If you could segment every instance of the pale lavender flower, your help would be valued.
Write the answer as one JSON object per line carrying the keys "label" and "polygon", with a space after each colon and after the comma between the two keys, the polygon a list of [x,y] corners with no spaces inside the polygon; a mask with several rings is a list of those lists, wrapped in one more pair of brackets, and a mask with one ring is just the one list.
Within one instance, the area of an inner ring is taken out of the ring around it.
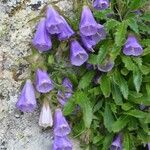
{"label": "pale lavender flower", "polygon": [[96,34],[89,36],[85,36],[81,34],[81,39],[85,47],[90,51],[95,51],[93,49],[97,43],[106,38],[106,32],[103,25],[99,24],[97,24],[97,30]]}
{"label": "pale lavender flower", "polygon": [[99,71],[103,72],[107,72],[111,71],[114,66],[114,62],[109,60],[110,59],[106,59],[103,64],[99,65],[97,65]]}
{"label": "pale lavender flower", "polygon": [[36,49],[40,51],[41,52],[47,51],[51,49],[52,45],[50,36],[47,31],[46,29],[45,22],[46,24],[46,20],[44,17],[39,23],[37,27],[37,29],[35,33],[34,37],[32,41],[32,43]]}
{"label": "pale lavender flower", "polygon": [[64,29],[60,32],[62,33],[58,34],[58,38],[60,41],[64,40],[68,40],[71,36],[75,34],[75,33],[70,26],[62,16],[61,17],[64,22]]}
{"label": "pale lavender flower", "polygon": [[112,142],[110,150],[122,150],[121,136],[119,134],[113,142]]}
{"label": "pale lavender flower", "polygon": [[98,10],[103,10],[108,8],[109,6],[109,0],[94,0],[93,3],[93,7]]}
{"label": "pale lavender flower", "polygon": [[142,104],[138,107],[140,107],[140,110],[144,110],[146,107],[146,106]]}
{"label": "pale lavender flower", "polygon": [[143,52],[143,48],[142,47],[138,42],[135,36],[131,35],[129,35],[127,40],[123,49],[123,53],[128,56],[140,56]]}
{"label": "pale lavender flower", "polygon": [[54,135],[57,136],[63,137],[64,136],[68,135],[71,131],[71,130],[68,123],[67,122],[64,116],[63,115],[62,111],[60,110],[62,109],[57,109],[55,110],[54,123]]}
{"label": "pale lavender flower", "polygon": [[60,90],[58,91],[57,98],[59,102],[63,107],[71,96],[72,96],[73,88],[71,81],[67,78],[64,78],[62,82],[62,86],[64,87],[64,92]]}
{"label": "pale lavender flower", "polygon": [[85,36],[89,36],[94,35],[96,34],[98,29],[97,28],[97,23],[94,18],[92,13],[88,6],[84,6],[82,11],[80,25],[79,24],[80,33]]}
{"label": "pale lavender flower", "polygon": [[52,150],[72,150],[72,146],[73,147],[71,142],[69,138],[65,136],[63,137],[61,137],[55,136],[54,139]]}
{"label": "pale lavender flower", "polygon": [[33,112],[37,105],[34,88],[32,84],[31,80],[27,80],[21,92],[21,94],[16,104],[16,107],[23,112]]}
{"label": "pale lavender flower", "polygon": [[36,90],[41,93],[47,93],[52,90],[53,90],[54,86],[53,87],[53,82],[50,78],[46,71],[39,69],[37,69],[36,74],[36,81],[35,79]]}
{"label": "pale lavender flower", "polygon": [[150,143],[148,143],[148,150],[150,150]]}
{"label": "pale lavender flower", "polygon": [[50,126],[51,128],[53,124],[52,114],[49,104],[49,102],[45,100],[43,103],[43,104],[40,115],[39,120],[39,126],[46,128]]}
{"label": "pale lavender flower", "polygon": [[71,50],[70,55],[71,64],[76,66],[80,66],[88,60],[88,54],[87,53],[81,46],[78,42],[74,40],[74,41],[71,42],[71,48],[70,52]]}
{"label": "pale lavender flower", "polygon": [[51,34],[60,34],[64,29],[64,20],[62,18],[55,9],[51,6],[50,5],[47,9],[46,17],[47,15],[46,25],[47,31]]}

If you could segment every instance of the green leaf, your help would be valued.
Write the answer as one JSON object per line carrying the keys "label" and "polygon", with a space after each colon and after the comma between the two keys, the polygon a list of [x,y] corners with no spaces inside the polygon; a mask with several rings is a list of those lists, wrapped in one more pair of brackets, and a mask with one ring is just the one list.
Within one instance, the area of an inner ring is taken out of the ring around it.
{"label": "green leaf", "polygon": [[118,105],[122,105],[123,104],[121,92],[120,91],[118,85],[117,85],[114,83],[113,82],[112,89],[112,96],[117,106]]}
{"label": "green leaf", "polygon": [[118,24],[117,31],[115,34],[115,44],[120,47],[121,46],[122,46],[125,40],[127,31],[127,24],[124,20],[122,23],[121,22],[119,26]]}
{"label": "green leaf", "polygon": [[147,134],[149,133],[145,133],[142,129],[140,130],[138,130],[137,133],[137,137],[144,143],[149,143],[150,139],[150,135]]}
{"label": "green leaf", "polygon": [[108,103],[105,103],[105,108],[103,118],[104,116],[104,124],[108,131],[111,132],[112,130],[112,125],[114,122],[114,118],[112,114],[112,112]]}
{"label": "green leaf", "polygon": [[129,3],[129,7],[132,11],[135,10],[136,10],[142,7],[146,4],[147,1],[148,3],[148,0],[132,0],[130,4]]}
{"label": "green leaf", "polygon": [[65,105],[63,110],[63,114],[66,116],[71,114],[76,106],[76,105],[73,98],[72,98],[70,99],[69,99],[67,103]]}
{"label": "green leaf", "polygon": [[113,123],[112,128],[113,133],[114,132],[118,132],[122,130],[128,123],[130,121],[128,116],[123,116],[118,119],[117,120],[117,121]]}
{"label": "green leaf", "polygon": [[119,23],[118,21],[113,19],[109,19],[104,25],[107,31],[114,29]]}
{"label": "green leaf", "polygon": [[54,63],[54,59],[53,55],[49,55],[48,58],[48,64],[50,65]]}
{"label": "green leaf", "polygon": [[130,103],[125,103],[122,105],[122,109],[126,111],[131,110],[129,109],[133,108],[133,105]]}
{"label": "green leaf", "polygon": [[142,65],[140,68],[141,72],[145,75],[149,74],[150,72],[150,67],[145,65]]}
{"label": "green leaf", "polygon": [[125,66],[128,70],[133,71],[136,66],[132,59],[130,58],[132,57],[123,56],[121,57],[123,62]]}
{"label": "green leaf", "polygon": [[129,92],[128,85],[126,81],[123,77],[124,76],[120,76],[122,75],[116,70],[113,74],[113,79],[115,83],[119,86],[123,96],[124,96],[125,99],[129,98],[128,97]]}
{"label": "green leaf", "polygon": [[128,24],[131,29],[136,33],[138,34],[139,32],[137,21],[133,18],[132,18],[128,20]]}
{"label": "green leaf", "polygon": [[150,40],[150,39],[143,39],[141,42],[142,45],[145,46],[149,46]]}
{"label": "green leaf", "polygon": [[128,132],[127,132],[123,134],[123,150],[131,150],[130,145],[130,137]]}
{"label": "green leaf", "polygon": [[142,75],[140,71],[138,70],[140,69],[135,69],[133,72],[133,82],[135,86],[137,92],[141,91],[140,90],[140,89],[142,82]]}
{"label": "green leaf", "polygon": [[126,114],[132,116],[136,118],[145,118],[147,114],[145,112],[138,110],[131,110],[125,113]]}
{"label": "green leaf", "polygon": [[104,74],[104,75],[101,76],[101,80],[100,85],[102,91],[105,97],[109,97],[111,92],[111,83],[109,77]]}
{"label": "green leaf", "polygon": [[97,63],[97,55],[92,54],[90,55],[89,56],[88,63],[91,64],[96,65]]}
{"label": "green leaf", "polygon": [[75,95],[75,98],[76,102],[81,108],[83,112],[83,117],[84,123],[86,128],[90,128],[93,117],[93,112],[91,104],[87,94],[83,92],[79,91],[81,92],[77,92]]}
{"label": "green leaf", "polygon": [[112,142],[113,138],[114,135],[111,133],[110,133],[106,135],[104,140],[102,150],[108,150],[109,149]]}
{"label": "green leaf", "polygon": [[90,84],[95,74],[95,72],[91,71],[88,72],[84,75],[82,77],[80,81],[79,82],[79,86],[77,86],[81,89],[84,89],[88,87]]}

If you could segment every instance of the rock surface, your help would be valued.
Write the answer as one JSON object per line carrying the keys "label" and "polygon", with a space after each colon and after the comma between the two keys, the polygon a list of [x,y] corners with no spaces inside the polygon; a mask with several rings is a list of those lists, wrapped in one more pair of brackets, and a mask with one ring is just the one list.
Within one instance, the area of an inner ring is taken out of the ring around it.
{"label": "rock surface", "polygon": [[[1,0],[0,3],[0,125],[0,149],[3,150],[51,150],[52,136],[50,129],[44,130],[38,126],[39,108],[32,114],[24,114],[16,110],[15,106],[22,83],[23,80],[27,78],[30,72],[29,65],[23,57],[30,55],[31,51],[30,46],[32,35],[35,25],[31,20],[39,15],[41,9],[47,4],[51,2],[55,2],[61,9],[67,13],[71,12],[73,4],[72,5],[72,0],[23,0]],[[79,150],[78,143],[73,140],[74,146],[74,150]]]}

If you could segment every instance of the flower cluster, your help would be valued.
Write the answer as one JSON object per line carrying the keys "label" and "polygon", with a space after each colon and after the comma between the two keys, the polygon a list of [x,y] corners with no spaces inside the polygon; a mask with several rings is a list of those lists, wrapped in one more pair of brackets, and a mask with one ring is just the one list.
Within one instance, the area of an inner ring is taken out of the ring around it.
{"label": "flower cluster", "polygon": [[[103,41],[101,40],[107,40],[106,30],[102,24],[95,19],[89,7],[87,6],[83,6],[79,27],[79,32],[80,38],[70,26],[63,16],[61,16],[52,6],[48,6],[46,13],[46,17],[41,19],[38,24],[32,42],[33,45],[40,53],[50,51],[53,47],[52,38],[56,37],[59,42],[68,40],[70,47],[70,64],[74,66],[80,66],[85,64],[87,72],[97,72],[92,76],[92,73],[88,75],[87,79],[92,77],[94,85],[95,90],[91,89],[97,94],[95,86],[101,83],[102,76],[108,72],[113,71],[116,65],[114,60],[110,57],[112,56],[108,54],[100,64],[99,62],[91,64],[88,62],[90,55],[96,55],[97,57],[97,52],[95,51],[97,43],[101,44]],[[51,79],[51,75],[47,71],[40,68],[37,68],[35,75],[35,80],[33,84],[32,84],[31,80],[27,80],[22,90],[19,98],[16,104],[16,106],[20,111],[25,112],[33,112],[37,106],[36,96],[35,91],[41,94],[45,95],[43,102],[39,119],[39,126],[46,128],[54,126],[54,135],[53,150],[62,150],[60,149],[72,150],[72,144],[68,136],[71,131],[71,129],[66,119],[63,115],[62,109],[63,109],[68,101],[72,96],[75,89],[75,85],[73,85],[71,81],[68,77],[64,77],[61,83],[61,87],[55,93],[56,86],[52,75],[53,80]],[[133,34],[129,33],[126,41],[121,52],[125,55],[130,57],[132,56],[136,57],[142,55],[143,51],[142,47],[139,43],[136,36]],[[116,73],[118,75],[115,79],[115,75],[110,79],[114,79],[113,87],[115,85],[115,95],[112,92],[113,98],[119,95],[118,88],[119,84],[121,84],[121,91],[123,95],[127,91],[122,88],[126,87],[126,83],[121,83],[121,77]],[[120,131],[119,132],[110,146],[110,150],[122,150],[122,135]],[[108,0],[93,0],[93,7],[98,10],[102,10],[107,9],[110,5]],[[53,90],[56,95],[55,96],[60,105],[55,109],[54,118],[54,122],[53,119],[52,111],[51,111],[49,98]],[[101,86],[101,90],[106,98],[110,93],[111,84],[108,78],[104,78],[103,82],[107,84],[105,88]],[[116,114],[117,108],[115,106],[111,108]],[[145,105],[140,105],[140,109],[143,110],[145,109]],[[119,103],[123,98],[115,100]],[[107,112],[108,115],[113,116],[110,112]],[[96,109],[100,108],[98,106]],[[147,145],[150,147],[150,144]]]}

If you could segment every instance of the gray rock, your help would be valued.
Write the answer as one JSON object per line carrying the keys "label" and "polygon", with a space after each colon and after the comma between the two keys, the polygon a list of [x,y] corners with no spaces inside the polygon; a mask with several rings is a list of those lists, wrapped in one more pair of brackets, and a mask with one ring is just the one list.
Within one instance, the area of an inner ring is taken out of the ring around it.
{"label": "gray rock", "polygon": [[[38,16],[40,11],[43,7],[49,1],[45,0],[1,0],[0,3],[0,65],[0,121],[1,125],[0,132],[0,149],[3,150],[50,150],[52,142],[52,134],[51,129],[43,130],[38,126],[39,108],[32,114],[29,113],[25,114],[18,112],[15,107],[23,80],[27,78],[30,73],[29,65],[23,57],[27,56],[31,54],[30,44],[33,34],[32,34],[36,23],[28,22],[37,16]],[[57,4],[61,9],[68,13],[72,10],[72,0],[60,0]],[[79,150],[78,144],[79,143],[73,140],[74,146],[74,150]]]}

